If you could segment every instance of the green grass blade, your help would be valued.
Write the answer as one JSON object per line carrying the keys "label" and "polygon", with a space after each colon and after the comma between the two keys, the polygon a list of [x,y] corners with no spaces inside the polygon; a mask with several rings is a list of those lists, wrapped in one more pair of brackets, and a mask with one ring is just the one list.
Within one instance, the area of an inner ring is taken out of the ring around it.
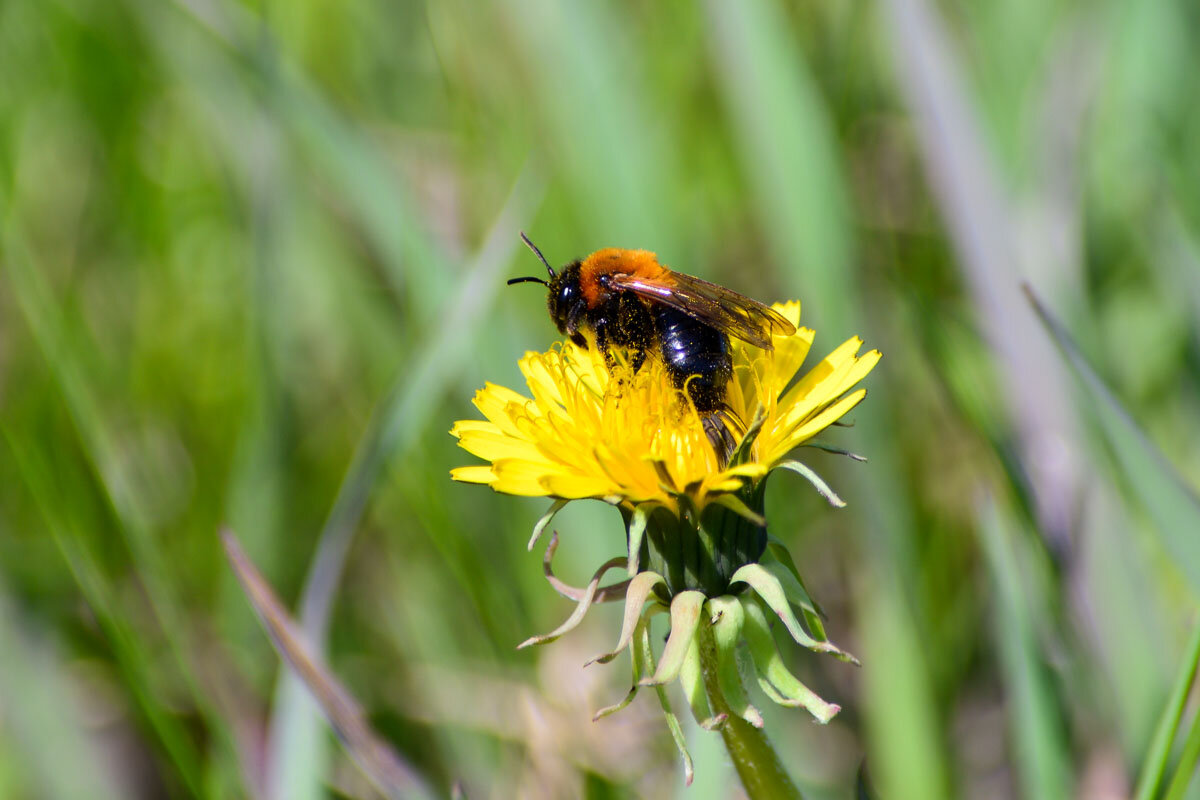
{"label": "green grass blade", "polygon": [[[711,0],[704,5],[712,56],[711,62],[739,154],[738,166],[749,177],[755,210],[788,290],[805,299],[820,299],[805,306],[806,323],[835,336],[870,329],[859,305],[850,196],[832,116],[790,22],[776,0],[751,0],[733,3]],[[864,712],[870,757],[885,795],[939,798],[949,794],[933,677],[921,643],[917,613],[902,583],[892,576],[916,569],[908,494],[891,476],[902,473],[893,433],[884,422],[869,415],[861,421],[853,448],[870,454],[874,470],[856,477],[858,495],[870,500],[856,512],[852,493],[846,495],[853,514],[861,513],[862,548],[869,556],[859,602],[864,669]],[[872,655],[888,669],[870,669]]]}
{"label": "green grass blade", "polygon": [[[668,199],[676,186],[673,149],[656,126],[637,122],[654,118],[653,104],[643,94],[642,56],[627,33],[624,19],[610,4],[593,2],[559,3],[548,0],[517,0],[496,5],[495,12],[520,22],[509,27],[533,85],[527,103],[542,122],[545,149],[558,180],[591,230],[603,235],[606,244],[653,248],[670,261],[681,252],[680,211]],[[474,7],[464,3],[465,13],[474,13]],[[545,241],[530,231],[534,241]],[[546,250],[554,262],[553,249]]]}
{"label": "green grass blade", "polygon": [[54,298],[39,267],[11,225],[4,232],[5,267],[18,305],[62,396],[94,480],[105,497],[119,531],[137,569],[137,573],[178,670],[193,702],[221,743],[221,751],[230,755],[238,752],[227,718],[217,701],[199,682],[193,643],[186,636],[188,628],[181,599],[166,577],[172,574],[151,529],[147,513],[132,481],[122,468],[115,441],[92,389],[92,382],[103,379],[89,374],[88,366],[102,361],[90,348],[72,337],[62,310]]}
{"label": "green grass blade", "polygon": [[[1152,742],[1145,758],[1134,794],[1135,800],[1153,800],[1164,777],[1179,725],[1200,661],[1200,623],[1197,623],[1170,695],[1157,725]],[[1193,723],[1193,733],[1197,727]]]}
{"label": "green grass blade", "polygon": [[113,781],[112,764],[105,764],[96,737],[89,737],[77,690],[51,644],[32,634],[27,620],[21,618],[4,585],[0,582],[0,706],[4,712],[4,727],[22,758],[22,766],[32,784],[30,796],[51,797],[61,800],[114,800],[123,796]]}
{"label": "green grass blade", "polygon": [[[247,8],[225,3],[216,11],[178,0],[168,5],[133,4],[149,28],[165,28],[160,17],[173,9],[186,26],[203,35],[191,41],[202,49],[204,58],[238,80],[222,87],[239,94],[246,84],[261,83],[268,85],[279,131],[311,156],[327,174],[352,212],[354,219],[381,254],[387,277],[396,293],[413,299],[412,309],[440,308],[450,272],[446,257],[427,234],[413,200],[396,180],[394,171],[381,148],[327,102],[281,48],[265,46],[264,35],[272,26]],[[181,53],[170,43],[162,48],[163,60],[176,63],[184,74],[192,73],[194,53]]]}
{"label": "green grass blade", "polygon": [[[521,176],[471,264],[445,319],[430,327],[424,338],[429,342],[413,366],[404,366],[360,441],[321,534],[300,601],[301,627],[319,655],[324,649],[330,614],[345,559],[372,490],[384,468],[412,448],[469,350],[469,344],[489,318],[486,312],[503,283],[500,273],[520,243],[515,233],[541,199],[542,182],[527,172]],[[277,797],[309,797],[320,788],[313,769],[324,761],[315,707],[297,679],[289,673],[284,676],[275,693],[275,708],[270,725],[274,759],[272,768]]]}
{"label": "green grass blade", "polygon": [[988,503],[983,510],[979,524],[980,537],[995,587],[994,629],[999,646],[1003,678],[1008,690],[1010,722],[1009,736],[1016,759],[1024,797],[1034,798],[1071,797],[1071,761],[1057,715],[1056,702],[1038,651],[1034,614],[1046,604],[1038,602],[1039,592],[1030,593],[1023,577],[1028,574],[1018,555],[1012,525],[1004,520],[994,503]]}
{"label": "green grass blade", "polygon": [[1191,728],[1173,778],[1163,800],[1183,800],[1187,795],[1188,788],[1196,776],[1196,768],[1200,758],[1200,713],[1193,718]]}
{"label": "green grass blade", "polygon": [[433,793],[419,774],[369,728],[362,708],[316,655],[297,624],[290,617],[269,586],[246,556],[232,533],[223,530],[222,539],[229,562],[252,605],[280,655],[303,682],[327,718],[331,726],[366,777],[388,798],[433,797]]}
{"label": "green grass blade", "polygon": [[936,4],[923,0],[887,0],[882,4],[899,82],[916,127],[926,174],[958,256],[958,264],[970,292],[979,326],[1005,379],[1000,386],[1025,469],[1032,475],[1032,493],[1041,533],[1060,547],[1070,535],[1078,480],[1076,464],[1068,460],[1056,469],[1046,468],[1039,453],[1047,441],[1064,440],[1071,452],[1079,448],[1074,417],[1066,399],[1066,384],[1056,369],[1051,351],[1034,331],[1031,318],[1020,297],[1018,280],[1023,271],[1047,273],[1060,264],[1050,259],[1042,263],[1026,256],[1031,247],[1017,247],[1029,230],[1020,226],[1022,210],[1008,199],[1004,180],[992,156],[988,134],[966,79],[970,66],[954,52],[954,37]]}
{"label": "green grass blade", "polygon": [[152,692],[153,657],[147,651],[133,626],[118,609],[107,581],[83,538],[68,520],[59,497],[64,485],[61,477],[53,479],[42,453],[27,443],[6,424],[0,423],[0,429],[12,453],[19,472],[84,598],[103,631],[112,650],[118,672],[133,696],[136,707],[157,737],[162,749],[184,785],[195,795],[200,795],[202,782],[200,757],[183,725]]}
{"label": "green grass blade", "polygon": [[819,89],[779,4],[773,0],[751,0],[733,3],[711,0],[705,4],[712,55],[712,65],[740,153],[740,165],[752,182],[758,213],[764,221],[772,253],[785,275],[794,276],[790,290],[806,289],[805,296],[821,297],[821,309],[805,315],[827,324],[849,326],[854,295],[849,200],[832,122]]}
{"label": "green grass blade", "polygon": [[[936,705],[926,660],[932,655],[923,652],[922,643],[911,633],[917,629],[910,607],[896,599],[904,597],[900,587],[883,585],[896,579],[877,562],[870,562],[873,573],[864,577],[860,586],[859,608],[862,646],[864,697],[876,704],[866,706],[868,756],[871,760],[873,775],[882,797],[908,797],[907,787],[918,787],[912,795],[926,798],[950,798],[937,732]],[[876,668],[874,664],[886,664],[886,668]]]}
{"label": "green grass blade", "polygon": [[1157,446],[1151,442],[1092,368],[1067,330],[1030,288],[1026,286],[1026,293],[1036,313],[1085,389],[1102,430],[1130,489],[1137,497],[1157,528],[1163,545],[1196,591],[1200,591],[1200,535],[1200,502],[1193,488],[1185,484],[1178,471],[1170,464]]}

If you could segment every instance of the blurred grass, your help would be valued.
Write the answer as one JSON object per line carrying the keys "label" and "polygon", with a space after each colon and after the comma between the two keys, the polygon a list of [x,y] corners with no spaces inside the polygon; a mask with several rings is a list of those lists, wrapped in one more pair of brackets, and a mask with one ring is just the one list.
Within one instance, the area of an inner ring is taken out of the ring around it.
{"label": "blurred grass", "polygon": [[[5,637],[33,643],[18,668],[0,670],[0,753],[25,736],[62,738],[73,760],[103,765],[115,793],[134,797],[372,795],[325,732],[312,727],[308,745],[267,737],[272,715],[287,715],[277,661],[221,557],[215,530],[228,521],[273,586],[310,621],[329,613],[328,659],[390,742],[442,792],[458,781],[474,796],[682,793],[668,735],[649,707],[591,725],[589,712],[621,695],[627,669],[577,671],[615,635],[607,610],[545,652],[515,652],[516,642],[556,624],[566,610],[523,545],[543,505],[450,483],[447,469],[470,461],[444,433],[485,379],[517,386],[516,357],[554,338],[537,291],[501,288],[502,278],[538,268],[515,238],[523,227],[556,263],[608,245],[654,248],[670,264],[764,299],[799,296],[821,352],[856,333],[886,353],[854,424],[831,437],[871,463],[811,457],[850,507],[839,513],[773,488],[768,511],[830,616],[831,635],[865,658],[862,672],[789,653],[795,673],[845,711],[819,731],[798,715],[772,714],[768,722],[813,797],[849,797],[863,763],[882,796],[1020,796],[1129,794],[1141,769],[1196,617],[1194,492],[1200,481],[1200,130],[1200,25],[1187,2],[825,5],[762,0],[744,3],[354,2],[350,4],[17,0],[0,5],[0,570]],[[615,513],[571,507],[559,519],[564,577],[578,580],[623,545]],[[1011,300],[1023,277],[1041,289],[1096,376],[1076,394],[1048,336]],[[950,59],[930,74],[952,74],[965,127],[947,127],[943,96],[923,97],[910,80],[923,63],[897,20],[944,34]],[[80,790],[42,763],[0,756],[0,796],[68,796]],[[730,773],[718,751],[695,746],[697,793],[725,797]],[[334,580],[301,600],[318,552],[344,549],[320,574]],[[942,180],[976,168],[989,182],[955,195]],[[967,135],[965,150],[931,143],[930,130]],[[981,521],[982,497],[997,497],[997,520]]]}
{"label": "blurred grass", "polygon": [[1070,759],[1063,740],[1061,715],[1044,665],[1038,651],[1035,611],[1048,607],[1050,601],[1045,596],[1048,573],[1045,562],[1039,563],[1022,551],[1010,519],[1005,519],[994,503],[987,503],[981,511],[980,535],[995,589],[994,626],[1004,680],[1011,693],[1008,712],[1010,730],[1009,737],[1022,797],[1067,797],[1073,794],[1069,772]]}
{"label": "blurred grass", "polygon": [[[1138,800],[1144,800],[1155,796],[1165,777],[1169,760],[1183,712],[1194,682],[1200,658],[1200,628],[1198,626],[1189,643],[1172,688],[1170,698],[1163,710],[1133,795]],[[1190,775],[1195,765],[1182,757],[1175,768],[1176,775]],[[1193,719],[1193,732],[1198,722]]]}

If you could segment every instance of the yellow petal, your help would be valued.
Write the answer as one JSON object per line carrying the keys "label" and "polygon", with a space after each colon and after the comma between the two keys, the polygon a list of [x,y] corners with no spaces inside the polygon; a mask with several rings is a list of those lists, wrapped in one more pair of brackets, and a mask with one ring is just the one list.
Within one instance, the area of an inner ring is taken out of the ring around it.
{"label": "yellow petal", "polygon": [[[828,358],[823,363],[832,363],[832,369],[823,371],[819,379],[810,381],[811,373],[801,380],[795,389],[788,392],[780,402],[779,417],[784,428],[794,427],[815,411],[836,399],[842,392],[841,387],[847,384],[846,377],[855,371],[857,360],[851,356],[842,355],[835,363]],[[844,344],[839,351],[847,348]]]}
{"label": "yellow petal", "polygon": [[459,420],[454,423],[450,431],[451,435],[460,438],[464,433],[471,432],[482,432],[501,433],[500,428],[490,421],[482,420]]}
{"label": "yellow petal", "polygon": [[751,478],[757,478],[763,476],[768,470],[764,464],[757,462],[749,462],[738,466],[730,468],[725,471],[723,475],[737,476]]}
{"label": "yellow petal", "polygon": [[799,328],[794,336],[786,337],[777,337],[774,341],[775,347],[772,366],[774,374],[780,379],[780,388],[788,382],[802,366],[804,361],[808,354],[816,333],[810,328]]}
{"label": "yellow petal", "polygon": [[[795,326],[798,326],[801,313],[801,305],[799,300],[791,300],[772,304],[772,308],[783,316]],[[777,340],[785,337],[775,337]]]}
{"label": "yellow petal", "polygon": [[842,399],[807,422],[794,435],[801,440],[806,440],[835,422],[847,413],[863,399],[867,393],[865,389],[860,389]]}
{"label": "yellow petal", "polygon": [[732,493],[741,489],[746,485],[746,481],[741,479],[732,478],[730,479],[704,483],[704,491],[707,493]]}
{"label": "yellow petal", "polygon": [[513,411],[524,408],[530,400],[505,387],[489,383],[483,389],[477,392],[473,400],[474,404],[487,419],[507,433],[516,435],[517,431],[512,416]]}
{"label": "yellow petal", "polygon": [[[862,341],[853,337],[823,359],[781,399],[780,394],[803,364],[815,336],[811,329],[797,327],[795,335],[774,337],[772,351],[733,342],[734,377],[726,392],[725,405],[747,425],[760,412],[765,422],[754,449],[760,459],[728,470],[719,470],[717,458],[689,401],[675,386],[661,359],[651,359],[635,373],[617,352],[618,365],[610,372],[598,350],[565,342],[544,353],[526,353],[519,363],[528,395],[489,383],[475,395],[475,404],[486,419],[460,421],[450,430],[464,449],[492,463],[453,471],[455,479],[489,484],[497,491],[529,496],[620,498],[624,502],[655,500],[673,508],[677,501],[665,490],[693,492],[695,502],[739,491],[747,482],[762,479],[775,458],[837,419],[862,398],[860,392],[838,400],[872,369],[880,356],[874,351],[855,358]],[[794,302],[775,305],[776,310],[798,327],[801,304]]]}
{"label": "yellow petal", "polygon": [[827,356],[801,379],[780,401],[781,406],[789,405],[806,396],[819,384],[827,379],[840,367],[844,367],[862,345],[861,339],[856,336],[850,338]]}
{"label": "yellow petal", "polygon": [[548,496],[549,492],[541,485],[541,478],[547,473],[547,465],[543,463],[531,462],[518,459],[504,459],[493,463],[492,470],[496,477],[491,486],[497,491],[520,496]]}
{"label": "yellow petal", "polygon": [[839,394],[848,390],[864,378],[874,368],[881,358],[879,350],[872,350],[858,357],[852,369],[847,372],[842,378],[837,389]]}
{"label": "yellow petal", "polygon": [[495,477],[490,466],[467,466],[451,469],[451,475],[452,479],[460,482],[469,483],[488,484],[493,482]]}
{"label": "yellow petal", "polygon": [[546,474],[541,479],[541,484],[548,494],[566,499],[580,499],[600,497],[619,493],[619,488],[606,479],[594,476],[588,476],[566,473]]}
{"label": "yellow petal", "polygon": [[469,431],[462,434],[459,439],[459,446],[476,456],[488,461],[494,461],[505,458],[538,459],[542,457],[535,443],[498,432]]}
{"label": "yellow petal", "polygon": [[769,456],[769,460],[773,463],[785,457],[787,453],[834,423],[847,413],[866,396],[866,389],[861,389],[845,397],[801,425],[785,437],[780,439]]}

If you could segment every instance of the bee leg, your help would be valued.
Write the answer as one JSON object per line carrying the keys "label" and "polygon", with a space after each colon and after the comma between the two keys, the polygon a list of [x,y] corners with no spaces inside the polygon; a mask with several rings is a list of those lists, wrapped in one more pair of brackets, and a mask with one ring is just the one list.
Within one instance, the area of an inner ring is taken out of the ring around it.
{"label": "bee leg", "polygon": [[615,355],[611,352],[609,337],[607,320],[601,319],[596,321],[594,328],[595,340],[597,349],[601,352],[604,358],[606,366],[610,373],[615,369],[616,363]]}
{"label": "bee leg", "polygon": [[[581,311],[578,307],[572,307],[568,312],[565,324],[565,329],[571,340],[581,346],[586,342],[580,330],[580,319],[583,315]],[[583,343],[579,342],[583,338]]]}
{"label": "bee leg", "polygon": [[737,442],[724,414],[717,412],[705,415],[701,419],[703,430],[717,457],[720,469],[724,469],[737,446]]}
{"label": "bee leg", "polygon": [[638,371],[645,362],[646,358],[646,350],[639,348],[631,351],[630,359],[632,368],[635,373]]}
{"label": "bee leg", "polygon": [[645,362],[648,349],[655,344],[655,329],[654,320],[648,307],[643,301],[630,292],[621,292],[614,295],[617,305],[616,313],[612,315],[616,328],[616,333],[612,338],[628,350],[630,365],[634,372],[638,372]]}
{"label": "bee leg", "polygon": [[611,349],[605,346],[602,350],[606,366],[610,373],[611,374],[617,366],[617,360]]}
{"label": "bee leg", "polygon": [[735,440],[740,444],[742,439],[746,436],[748,429],[747,425],[733,409],[726,403],[722,402],[721,406],[713,414],[720,416],[725,426]]}

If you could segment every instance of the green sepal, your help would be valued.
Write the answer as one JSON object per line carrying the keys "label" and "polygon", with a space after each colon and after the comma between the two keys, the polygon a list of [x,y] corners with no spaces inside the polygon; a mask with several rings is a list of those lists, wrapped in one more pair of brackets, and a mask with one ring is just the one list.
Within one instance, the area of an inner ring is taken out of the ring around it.
{"label": "green sepal", "polygon": [[731,711],[755,727],[762,728],[764,723],[760,712],[750,702],[745,692],[738,667],[736,655],[744,618],[741,601],[731,596],[723,596],[709,599],[707,604],[711,618],[716,649],[718,683],[722,694]]}
{"label": "green sepal", "polygon": [[638,574],[640,553],[647,525],[651,514],[660,504],[649,502],[645,502],[634,507],[627,526],[628,563],[627,568],[628,574],[632,577]]}
{"label": "green sepal", "polygon": [[[584,598],[587,589],[568,585],[554,574],[552,562],[559,543],[559,537],[557,531],[553,531],[543,558],[543,570],[546,580],[556,592],[567,599],[577,603]],[[597,589],[592,599],[592,603],[610,602],[625,596],[630,581],[626,580]]]}
{"label": "green sepal", "polygon": [[633,649],[631,661],[633,674],[631,688],[623,699],[616,704],[602,708],[595,712],[592,719],[594,722],[623,709],[629,705],[636,696],[640,687],[640,682],[643,672],[643,659],[639,651],[641,637],[647,634],[651,614],[637,617],[633,634],[633,638],[639,642]]}
{"label": "green sepal", "polygon": [[527,546],[527,550],[531,551],[546,529],[554,517],[569,501],[564,499],[559,499],[554,501],[550,507],[539,519],[535,524],[532,534]]}
{"label": "green sepal", "polygon": [[660,686],[675,680],[688,653],[689,645],[696,632],[705,598],[702,592],[690,590],[676,594],[670,604],[671,630],[660,661],[652,677],[643,678],[641,684]]}
{"label": "green sepal", "polygon": [[761,565],[779,581],[789,602],[794,606],[800,609],[807,627],[812,636],[819,641],[826,641],[828,637],[815,604],[797,575],[784,564],[774,560],[760,562]]}
{"label": "green sepal", "polygon": [[[690,786],[694,777],[694,767],[679,720],[672,710],[665,690],[661,684],[654,687],[674,742],[684,762],[685,776],[685,784]],[[657,673],[650,640],[649,624],[642,626],[642,633],[635,644],[635,653],[640,653],[644,671]],[[643,681],[638,685],[644,685]]]}
{"label": "green sepal", "polygon": [[661,575],[653,572],[643,572],[634,576],[631,580],[627,591],[622,628],[616,648],[611,652],[597,656],[585,663],[585,667],[593,663],[609,663],[627,647],[633,638],[637,624],[642,616],[642,608],[654,587],[659,584],[665,585],[665,581]]}
{"label": "green sepal", "polygon": [[702,729],[710,731],[719,730],[729,717],[725,712],[713,716],[705,691],[700,659],[699,636],[694,636],[689,644],[688,652],[681,667],[679,680],[696,722]]}
{"label": "green sepal", "polygon": [[739,569],[731,580],[731,584],[738,582],[747,583],[759,595],[781,620],[794,639],[803,646],[815,651],[828,653],[841,660],[861,666],[861,662],[851,654],[842,650],[831,642],[815,640],[805,632],[792,610],[784,590],[779,580],[761,564],[748,564]]}
{"label": "green sepal", "polygon": [[767,678],[756,668],[754,672],[756,680],[762,692],[774,703],[781,706],[788,706],[792,705],[788,698],[781,694]]}
{"label": "green sepal", "polygon": [[780,705],[806,708],[822,725],[827,723],[841,710],[838,705],[826,702],[791,674],[783,662],[772,635],[766,614],[759,600],[750,597],[743,605],[744,615],[743,633],[760,680],[760,685],[772,700]]}
{"label": "green sepal", "polygon": [[734,494],[726,493],[722,493],[714,495],[710,502],[720,505],[732,511],[755,525],[762,527],[766,525],[766,519],[760,514],[753,510]]}
{"label": "green sepal", "polygon": [[625,559],[618,557],[610,560],[600,567],[593,575],[574,611],[563,624],[550,633],[531,637],[518,645],[517,649],[523,649],[532,645],[549,643],[569,632],[579,625],[591,605],[603,575],[611,569],[624,566]]}
{"label": "green sepal", "polygon": [[798,461],[790,460],[778,463],[775,468],[782,468],[796,473],[806,478],[831,505],[837,508],[844,508],[846,504],[828,485],[818,474],[806,465]]}
{"label": "green sepal", "polygon": [[788,569],[793,575],[811,604],[811,609],[823,620],[827,620],[828,616],[824,610],[808,591],[806,586],[790,552],[780,539],[772,535],[768,537],[768,543],[767,547],[771,555]]}
{"label": "green sepal", "polygon": [[838,455],[842,455],[859,462],[865,463],[869,460],[865,457],[847,450],[820,442],[814,441],[810,441],[801,445],[801,447],[809,447]]}

